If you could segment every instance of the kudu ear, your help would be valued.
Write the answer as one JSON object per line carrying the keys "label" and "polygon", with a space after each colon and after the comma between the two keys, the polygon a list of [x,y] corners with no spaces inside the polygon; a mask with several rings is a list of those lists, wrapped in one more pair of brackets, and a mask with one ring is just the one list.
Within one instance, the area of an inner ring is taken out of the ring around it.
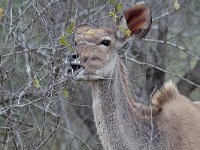
{"label": "kudu ear", "polygon": [[127,41],[133,39],[139,39],[145,37],[149,31],[151,26],[152,20],[150,8],[147,4],[143,2],[140,2],[134,5],[126,11],[123,17],[120,22],[118,27],[117,36],[120,40],[125,41]]}

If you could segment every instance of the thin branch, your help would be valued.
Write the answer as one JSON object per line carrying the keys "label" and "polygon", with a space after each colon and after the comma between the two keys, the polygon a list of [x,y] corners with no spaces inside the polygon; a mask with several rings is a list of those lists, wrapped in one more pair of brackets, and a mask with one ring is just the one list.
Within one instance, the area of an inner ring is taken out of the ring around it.
{"label": "thin branch", "polygon": [[191,56],[197,60],[200,61],[200,58],[191,52],[187,49],[183,47],[179,46],[176,44],[166,41],[157,40],[153,39],[143,39],[144,41],[149,42],[157,43],[164,44],[168,45],[183,51]]}
{"label": "thin branch", "polygon": [[191,84],[199,88],[200,88],[200,85],[197,84],[189,80],[179,76],[173,73],[159,67],[152,64],[146,63],[144,62],[140,62],[132,58],[128,57],[127,58],[128,60],[136,63],[140,65],[146,65],[152,67],[161,71],[168,74],[178,78]]}

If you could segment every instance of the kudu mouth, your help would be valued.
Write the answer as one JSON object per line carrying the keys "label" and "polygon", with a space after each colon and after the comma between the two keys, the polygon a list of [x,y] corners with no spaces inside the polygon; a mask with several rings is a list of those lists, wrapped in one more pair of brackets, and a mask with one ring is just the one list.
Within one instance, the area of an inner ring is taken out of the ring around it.
{"label": "kudu mouth", "polygon": [[80,63],[82,62],[78,60],[79,55],[77,54],[69,54],[67,57],[67,62],[69,69],[68,67],[67,72],[68,74],[72,74],[77,75],[83,68],[84,70],[84,67],[82,63]]}
{"label": "kudu mouth", "polygon": [[82,69],[83,69],[83,66],[80,61],[75,60],[71,62],[70,61],[70,66],[73,72],[77,72]]}

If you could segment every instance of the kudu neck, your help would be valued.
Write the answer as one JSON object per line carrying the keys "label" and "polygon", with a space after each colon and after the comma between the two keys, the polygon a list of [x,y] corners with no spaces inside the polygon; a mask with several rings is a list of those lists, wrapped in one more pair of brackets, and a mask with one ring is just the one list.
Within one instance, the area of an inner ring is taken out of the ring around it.
{"label": "kudu neck", "polygon": [[[103,79],[92,83],[93,108],[95,122],[99,136],[102,141],[103,146],[104,144],[104,149],[123,149],[132,150],[132,145],[139,145],[143,144],[138,141],[140,137],[140,131],[142,136],[142,131],[143,130],[138,131],[139,127],[137,121],[138,123],[138,114],[135,101],[130,97],[132,97],[129,92],[128,78],[125,67],[118,57],[112,74],[108,79]],[[115,138],[117,144],[112,143]]]}
{"label": "kudu neck", "polygon": [[[92,88],[93,100],[94,100],[93,104],[96,105],[96,101],[97,103],[101,103],[105,101],[110,102],[116,101],[120,102],[121,101],[129,105],[126,107],[135,107],[136,104],[134,99],[131,93],[128,76],[126,68],[121,60],[117,54],[115,64],[113,70],[111,74],[108,78],[99,80],[92,83]],[[95,100],[99,100],[100,98],[100,102]]]}

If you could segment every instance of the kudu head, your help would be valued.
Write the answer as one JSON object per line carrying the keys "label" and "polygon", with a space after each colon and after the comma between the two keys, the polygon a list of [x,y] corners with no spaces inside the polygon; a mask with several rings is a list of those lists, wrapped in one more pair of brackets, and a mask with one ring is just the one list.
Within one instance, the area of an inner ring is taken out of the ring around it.
{"label": "kudu head", "polygon": [[125,12],[123,17],[119,21],[118,25],[113,26],[114,29],[100,28],[95,29],[88,26],[81,26],[76,28],[75,33],[75,40],[76,44],[75,49],[75,53],[68,55],[69,63],[71,66],[71,70],[75,75],[75,79],[89,80],[93,80],[104,79],[110,77],[115,66],[118,56],[116,51],[121,48],[130,40],[137,39],[145,37],[149,30],[151,26],[151,14],[150,9],[148,5],[142,2],[136,4],[130,8]]}

